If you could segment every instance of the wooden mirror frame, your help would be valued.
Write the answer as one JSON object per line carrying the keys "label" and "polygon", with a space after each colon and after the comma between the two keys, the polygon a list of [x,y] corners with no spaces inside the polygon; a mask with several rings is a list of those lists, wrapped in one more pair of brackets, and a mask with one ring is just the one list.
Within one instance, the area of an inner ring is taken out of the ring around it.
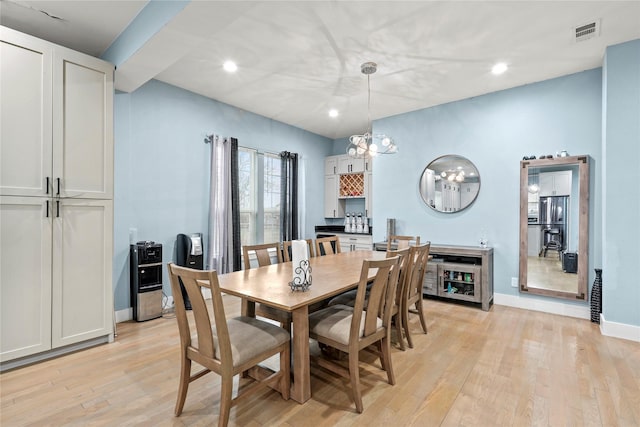
{"label": "wooden mirror frame", "polygon": [[[520,292],[575,300],[588,301],[588,263],[589,199],[589,157],[585,155],[576,156],[558,157],[549,159],[525,160],[520,161],[520,224],[519,285]],[[579,239],[578,244],[578,288],[577,293],[559,291],[532,287],[528,287],[528,272],[527,268],[528,254],[528,200],[529,168],[536,168],[561,165],[573,166],[578,165],[579,189],[578,224]]]}

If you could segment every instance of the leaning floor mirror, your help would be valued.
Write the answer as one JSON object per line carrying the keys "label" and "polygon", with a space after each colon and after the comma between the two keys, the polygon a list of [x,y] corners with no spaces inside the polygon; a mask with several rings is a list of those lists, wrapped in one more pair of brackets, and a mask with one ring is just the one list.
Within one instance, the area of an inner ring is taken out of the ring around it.
{"label": "leaning floor mirror", "polygon": [[520,292],[584,301],[588,300],[588,265],[589,181],[589,157],[585,155],[521,161],[520,176],[520,227],[519,286]]}

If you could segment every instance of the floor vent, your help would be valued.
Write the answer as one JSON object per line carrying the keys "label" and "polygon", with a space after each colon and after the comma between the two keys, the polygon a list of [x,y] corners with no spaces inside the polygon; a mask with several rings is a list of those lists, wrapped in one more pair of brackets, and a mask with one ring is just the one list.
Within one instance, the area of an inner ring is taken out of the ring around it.
{"label": "floor vent", "polygon": [[600,31],[600,27],[599,20],[576,27],[575,30],[575,41],[577,42],[586,40],[595,37],[599,36]]}

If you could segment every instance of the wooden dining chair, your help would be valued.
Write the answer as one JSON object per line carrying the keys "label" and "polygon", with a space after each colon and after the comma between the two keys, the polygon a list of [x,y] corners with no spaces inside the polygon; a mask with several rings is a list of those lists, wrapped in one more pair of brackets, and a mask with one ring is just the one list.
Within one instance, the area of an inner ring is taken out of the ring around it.
{"label": "wooden dining chair", "polygon": [[251,262],[250,257],[253,253],[257,260],[258,266],[260,267],[272,264],[272,255],[276,255],[277,263],[283,262],[283,258],[279,242],[251,245],[245,245],[242,247],[243,255],[243,261],[244,269],[247,270],[251,268]]}
{"label": "wooden dining chair", "polygon": [[[182,413],[190,383],[210,372],[214,372],[221,376],[221,384],[218,425],[222,427],[227,425],[231,407],[236,405],[239,399],[266,386],[276,387],[286,401],[289,397],[290,383],[290,334],[282,328],[254,318],[240,316],[228,319],[226,317],[216,270],[206,271],[184,268],[169,262],[168,267],[180,338],[181,367],[178,394],[175,409],[176,417]],[[279,354],[279,370],[263,379],[243,388],[243,393],[232,399],[233,377],[248,370],[276,354]],[[182,282],[191,302],[195,328],[189,323],[180,287],[180,281]],[[207,305],[200,288],[210,288],[214,323],[212,324]],[[191,374],[192,361],[205,368],[196,373]]]}
{"label": "wooden dining chair", "polygon": [[336,236],[328,236],[330,237],[317,238],[315,241],[316,252],[316,256],[322,256],[324,255],[341,253],[339,238]]}
{"label": "wooden dining chair", "polygon": [[[375,344],[377,348],[382,368],[386,371],[389,384],[394,385],[395,381],[390,352],[390,329],[391,317],[399,271],[398,265],[399,256],[380,260],[365,260],[363,263],[354,307],[339,305],[327,307],[309,315],[309,336],[323,345],[328,346],[348,354],[348,366],[346,367],[336,361],[323,357],[312,357],[314,363],[339,375],[349,377],[357,412],[362,413],[363,407],[359,376],[359,354],[361,350]],[[364,306],[368,280],[374,269],[378,269],[369,291],[368,306],[366,310]]]}
{"label": "wooden dining chair", "polygon": [[[284,262],[290,262],[292,258],[292,251],[291,249],[292,241],[283,241],[282,244],[283,254],[283,258]],[[309,257],[315,257],[314,248],[312,239],[305,239],[307,243],[309,252]]]}
{"label": "wooden dining chair", "polygon": [[[272,264],[272,255],[276,255],[276,263],[283,263],[282,253],[279,242],[265,244],[249,245],[243,246],[243,254],[244,270],[252,269],[250,259],[251,254],[255,254],[257,261],[259,267],[267,266]],[[258,303],[255,306],[255,315],[259,316],[280,322],[281,326],[290,332],[292,317],[291,313]]]}
{"label": "wooden dining chair", "polygon": [[395,243],[397,244],[395,249],[402,249],[411,246],[416,246],[420,245],[420,236],[407,236],[393,235],[389,237],[387,243],[387,251],[394,249],[392,245]]}
{"label": "wooden dining chair", "polygon": [[409,323],[409,313],[417,313],[419,317],[422,328],[425,334],[428,332],[423,307],[423,283],[429,257],[430,246],[430,242],[423,245],[411,247],[411,251],[409,257],[414,263],[408,282],[401,309],[402,317],[402,327],[405,333],[409,347],[413,349],[413,343]]}
{"label": "wooden dining chair", "polygon": [[[413,267],[413,263],[410,258],[410,247],[402,249],[393,251],[387,251],[386,257],[399,257],[399,273],[396,288],[396,293],[395,302],[392,308],[392,325],[395,326],[398,345],[404,352],[405,348],[403,334],[402,311],[404,298],[405,298],[411,275],[411,270]],[[341,304],[354,307],[357,294],[357,288],[343,293],[331,299],[327,305],[330,306]],[[365,299],[365,310],[368,303],[369,286]]]}

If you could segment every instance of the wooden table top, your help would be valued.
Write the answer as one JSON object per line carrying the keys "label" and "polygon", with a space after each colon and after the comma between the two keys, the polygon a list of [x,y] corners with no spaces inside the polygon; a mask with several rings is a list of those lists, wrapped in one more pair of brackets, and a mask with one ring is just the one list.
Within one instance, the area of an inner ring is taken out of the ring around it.
{"label": "wooden table top", "polygon": [[286,311],[292,311],[298,308],[315,303],[355,287],[359,281],[363,261],[367,259],[376,260],[384,259],[387,253],[376,251],[353,251],[338,254],[315,257],[309,259],[312,270],[312,284],[308,291],[291,291],[289,284],[292,280],[293,275],[291,262],[282,263],[224,274],[218,276],[221,291],[233,295],[247,298],[255,302],[262,303]]}

